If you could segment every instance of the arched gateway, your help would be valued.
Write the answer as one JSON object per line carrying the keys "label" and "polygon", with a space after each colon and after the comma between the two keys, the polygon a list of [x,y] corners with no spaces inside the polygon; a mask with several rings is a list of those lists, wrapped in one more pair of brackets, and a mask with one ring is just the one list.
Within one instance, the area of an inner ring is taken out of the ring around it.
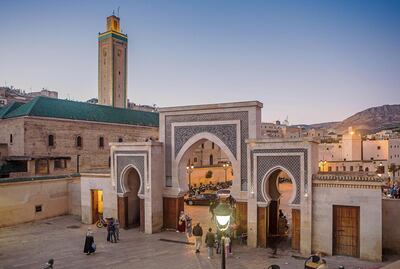
{"label": "arched gateway", "polygon": [[[221,104],[175,107],[160,109],[159,142],[125,143],[112,143],[112,181],[118,193],[118,214],[120,219],[130,217],[130,193],[132,188],[128,187],[126,172],[135,170],[141,183],[134,190],[141,202],[139,210],[142,217],[140,222],[145,232],[150,233],[159,231],[162,227],[176,229],[178,224],[178,216],[183,207],[183,196],[188,190],[186,175],[187,156],[201,141],[209,141],[220,148],[225,154],[234,171],[231,192],[236,201],[236,221],[242,232],[248,233],[248,245],[266,247],[272,234],[266,230],[274,223],[280,201],[279,195],[272,197],[271,193],[277,183],[277,173],[281,171],[288,175],[293,186],[288,206],[293,212],[290,216],[296,226],[292,228],[292,237],[299,241],[292,247],[307,255],[311,250],[311,175],[316,172],[317,167],[311,167],[312,159],[317,159],[317,152],[315,143],[304,141],[294,141],[262,140],[260,133],[262,104],[256,101]],[[214,156],[209,155],[210,164],[214,163]]]}

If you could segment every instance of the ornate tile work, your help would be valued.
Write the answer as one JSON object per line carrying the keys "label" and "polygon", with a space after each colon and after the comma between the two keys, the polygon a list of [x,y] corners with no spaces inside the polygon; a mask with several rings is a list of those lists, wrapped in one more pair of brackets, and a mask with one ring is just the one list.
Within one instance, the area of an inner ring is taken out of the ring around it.
{"label": "ornate tile work", "polygon": [[301,176],[301,156],[285,155],[285,153],[304,153],[304,184],[306,189],[308,185],[308,156],[307,149],[301,148],[298,149],[261,149],[253,150],[251,156],[251,163],[253,163],[254,153],[279,153],[283,156],[257,156],[257,173],[256,177],[257,191],[257,201],[262,202],[266,202],[263,197],[261,191],[263,178],[268,171],[272,168],[276,166],[281,166],[287,169],[293,176],[297,187],[296,196],[292,204],[300,204]]}
{"label": "ornate tile work", "polygon": [[223,125],[209,125],[187,126],[175,126],[175,156],[177,155],[183,146],[190,138],[199,133],[206,132],[213,134],[222,140],[227,146],[235,157],[236,159],[237,144],[236,146],[237,141],[236,124],[225,124]]}
{"label": "ornate tile work", "polygon": [[[131,164],[138,168],[138,172],[142,181],[142,186],[143,184],[147,180],[144,178],[145,172],[145,161],[148,160],[146,151],[121,151],[117,152],[114,152],[114,154],[145,154],[146,158],[143,156],[117,156],[116,163],[117,174],[117,193],[121,194],[122,193],[123,193],[121,185],[121,174],[124,168],[129,165]],[[143,187],[140,191],[141,194],[144,194],[144,189]],[[148,164],[147,162],[147,167],[149,167]]]}
{"label": "ornate tile work", "polygon": [[241,154],[240,152],[241,160],[241,191],[247,191],[247,147],[245,141],[249,137],[248,122],[248,114],[247,110],[242,112],[231,112],[211,113],[207,113],[184,115],[170,115],[165,117],[165,158],[166,180],[166,186],[171,186],[172,180],[171,178],[172,174],[172,169],[171,167],[172,163],[171,156],[172,148],[171,125],[173,123],[182,122],[213,121],[236,120],[240,120],[240,124],[241,128],[240,132],[241,136]]}

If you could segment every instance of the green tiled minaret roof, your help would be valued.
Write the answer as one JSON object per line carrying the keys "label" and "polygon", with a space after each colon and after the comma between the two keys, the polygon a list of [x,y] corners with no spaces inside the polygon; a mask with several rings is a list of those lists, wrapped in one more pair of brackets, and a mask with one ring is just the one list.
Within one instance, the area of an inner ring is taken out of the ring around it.
{"label": "green tiled minaret roof", "polygon": [[[82,102],[58,99],[40,96],[35,98],[31,101],[18,107],[4,115],[4,118],[11,118],[27,116],[31,116],[77,120],[110,123],[133,125],[159,127],[159,118],[158,113],[133,110],[93,104]],[[0,115],[4,111],[0,109]]]}

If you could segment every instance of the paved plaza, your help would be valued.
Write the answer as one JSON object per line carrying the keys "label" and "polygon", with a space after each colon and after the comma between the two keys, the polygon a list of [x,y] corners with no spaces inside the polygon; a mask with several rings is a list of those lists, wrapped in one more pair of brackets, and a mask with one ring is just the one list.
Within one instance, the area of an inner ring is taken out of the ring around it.
{"label": "paved plaza", "polygon": [[[107,243],[106,238],[106,230],[97,228],[92,225],[83,225],[76,217],[64,216],[47,220],[0,229],[0,268],[4,269],[19,268],[41,268],[49,258],[55,258],[55,268],[128,268],[171,269],[208,269],[219,268],[220,256],[216,255],[213,259],[207,260],[205,247],[199,255],[194,254],[194,248],[192,244],[178,243],[187,241],[186,235],[170,231],[149,235],[142,233],[135,229],[121,231],[121,240],[118,244]],[[258,249],[234,244],[233,255],[227,259],[227,269],[265,269],[272,264],[278,264],[283,269],[303,268],[303,259],[293,257],[289,252],[279,255],[275,258],[271,258],[271,249]],[[336,268],[341,263],[347,268],[378,268],[384,264],[360,261],[356,259],[345,257],[326,257],[330,268]],[[88,227],[92,227],[97,245],[97,252],[89,257],[82,252],[85,234]],[[165,239],[178,242],[159,241]]]}

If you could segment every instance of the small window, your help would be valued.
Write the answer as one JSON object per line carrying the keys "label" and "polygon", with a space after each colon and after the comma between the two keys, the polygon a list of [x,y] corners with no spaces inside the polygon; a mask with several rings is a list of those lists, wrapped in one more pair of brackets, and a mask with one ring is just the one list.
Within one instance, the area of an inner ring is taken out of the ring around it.
{"label": "small window", "polygon": [[343,170],[345,173],[346,169],[346,166],[343,166]]}
{"label": "small window", "polygon": [[350,171],[353,171],[353,166],[350,166]]}
{"label": "small window", "polygon": [[104,148],[104,137],[99,137],[99,148]]}
{"label": "small window", "polygon": [[369,172],[369,168],[367,166],[365,169],[365,172]]}
{"label": "small window", "polygon": [[49,147],[54,146],[54,136],[53,135],[49,135],[48,138],[48,146],[51,146]]}
{"label": "small window", "polygon": [[14,143],[13,142],[13,136],[14,135],[10,134],[9,137],[10,144]]}
{"label": "small window", "polygon": [[373,156],[372,158],[371,156],[370,160],[374,160]]}
{"label": "small window", "polygon": [[361,166],[359,166],[359,171],[362,172],[363,171],[363,167]]}
{"label": "small window", "polygon": [[122,143],[123,142],[123,138],[119,137],[118,140],[119,143]]}
{"label": "small window", "polygon": [[197,163],[197,157],[194,157],[194,162]]}
{"label": "small window", "polygon": [[110,169],[111,165],[111,158],[109,155],[108,160],[108,166]]}
{"label": "small window", "polygon": [[54,168],[57,169],[63,169],[67,168],[66,160],[64,159],[55,159],[54,162]]}
{"label": "small window", "polygon": [[328,166],[328,171],[331,172],[332,171],[332,167],[330,166]]}
{"label": "small window", "polygon": [[210,165],[213,165],[213,155],[210,155],[209,160],[210,158]]}
{"label": "small window", "polygon": [[377,150],[380,150],[381,148],[381,146],[377,146]]}
{"label": "small window", "polygon": [[213,141],[212,144],[212,149],[214,149],[215,145]]}
{"label": "small window", "polygon": [[82,137],[81,136],[77,136],[76,139],[76,147],[81,148],[82,146]]}
{"label": "small window", "polygon": [[338,148],[341,148],[341,145],[339,145]]}
{"label": "small window", "polygon": [[35,212],[37,213],[42,212],[42,205],[36,205],[35,208]]}
{"label": "small window", "polygon": [[202,143],[201,146],[202,149],[204,149],[204,143]]}

